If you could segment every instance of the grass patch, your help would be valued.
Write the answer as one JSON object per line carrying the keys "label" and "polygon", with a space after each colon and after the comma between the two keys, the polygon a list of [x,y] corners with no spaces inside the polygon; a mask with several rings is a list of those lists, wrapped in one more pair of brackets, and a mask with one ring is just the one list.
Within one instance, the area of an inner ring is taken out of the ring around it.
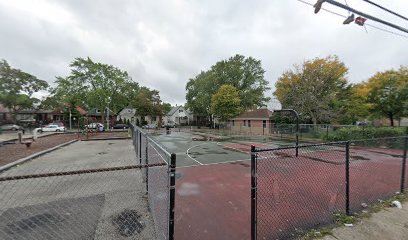
{"label": "grass patch", "polygon": [[326,227],[321,227],[323,228],[316,229],[312,229],[299,239],[306,240],[318,239],[321,238],[327,235],[333,235],[332,228]]}

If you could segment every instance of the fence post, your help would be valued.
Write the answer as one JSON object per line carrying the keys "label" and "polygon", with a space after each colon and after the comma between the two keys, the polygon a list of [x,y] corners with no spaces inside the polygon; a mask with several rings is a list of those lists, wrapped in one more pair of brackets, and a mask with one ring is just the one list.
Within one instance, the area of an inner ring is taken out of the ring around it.
{"label": "fence post", "polygon": [[[146,143],[145,154],[145,164],[147,165],[149,164],[148,151],[148,146],[149,144],[148,137],[146,134],[145,139]],[[148,194],[149,182],[149,167],[144,168],[146,169],[146,191]]]}
{"label": "fence post", "polygon": [[142,162],[141,163],[142,155],[142,135],[140,130],[139,131],[139,135],[138,133],[139,140],[138,147],[139,155],[138,153],[139,157],[139,163],[141,166]]}
{"label": "fence post", "polygon": [[169,200],[169,205],[170,203],[169,210],[169,232],[168,230],[169,236],[169,240],[174,240],[174,228],[175,230],[174,221],[174,217],[175,197],[175,181],[176,173],[175,175],[176,161],[176,154],[172,153],[174,154],[171,154],[170,164],[168,167],[169,175],[170,179],[169,186],[169,195],[170,193]]}
{"label": "fence post", "polygon": [[257,238],[257,164],[256,160],[257,156],[255,152],[255,146],[251,144],[251,240],[256,240]]}
{"label": "fence post", "polygon": [[404,146],[402,164],[402,171],[401,175],[400,192],[403,193],[404,193],[405,186],[405,182],[406,162],[407,157],[408,143],[408,137],[407,135],[404,139]]}
{"label": "fence post", "polygon": [[350,178],[349,174],[350,166],[349,167],[350,159],[350,143],[348,140],[346,143],[346,160],[345,169],[345,173],[346,195],[346,200],[345,198],[346,204],[346,214],[349,215],[350,215],[350,205],[349,186]]}

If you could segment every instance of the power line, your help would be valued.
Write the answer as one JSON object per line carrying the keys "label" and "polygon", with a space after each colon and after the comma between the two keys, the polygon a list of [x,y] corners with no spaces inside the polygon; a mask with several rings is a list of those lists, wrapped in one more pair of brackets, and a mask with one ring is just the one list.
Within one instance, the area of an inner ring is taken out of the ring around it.
{"label": "power line", "polygon": [[350,7],[340,3],[333,0],[326,0],[324,1],[333,5],[347,10],[357,14],[366,18],[383,24],[401,31],[407,33],[408,33],[408,29],[406,29],[404,28],[389,22],[383,20],[378,18],[364,13],[354,9]]}
{"label": "power line", "polygon": [[[364,24],[366,25],[373,28],[398,36],[403,37],[408,39],[408,36],[407,36],[403,34],[398,33],[391,31],[390,30],[379,27],[376,26],[368,23]],[[327,9],[325,8],[320,8],[323,10],[334,15],[341,17],[346,18],[347,16],[341,14]],[[303,0],[295,0],[297,1],[313,7],[314,5],[314,4],[307,2]]]}
{"label": "power line", "polygon": [[390,13],[406,20],[408,20],[408,18],[405,17],[393,11],[379,5],[369,0],[362,0],[364,1],[371,4],[384,10]]}

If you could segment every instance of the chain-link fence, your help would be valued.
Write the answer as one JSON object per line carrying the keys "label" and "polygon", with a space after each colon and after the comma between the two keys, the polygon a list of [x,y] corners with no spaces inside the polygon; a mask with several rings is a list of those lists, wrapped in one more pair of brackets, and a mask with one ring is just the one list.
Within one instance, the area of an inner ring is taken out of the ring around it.
{"label": "chain-link fence", "polygon": [[131,131],[132,141],[123,140],[107,141],[84,141],[61,152],[43,155],[40,159],[36,159],[6,170],[2,169],[0,173],[0,239],[157,239],[173,239],[174,225],[174,203],[175,155],[170,154],[140,129],[132,127]]}
{"label": "chain-link fence", "polygon": [[149,210],[153,218],[156,236],[156,239],[161,239],[165,240],[174,238],[174,212],[175,190],[175,175],[176,155],[170,153],[148,135],[148,133],[137,127],[132,125],[131,128],[133,139],[133,143],[136,150],[136,156],[142,165],[163,165],[152,168],[142,168],[142,177],[145,184],[145,190],[148,198]]}
{"label": "chain-link fence", "polygon": [[402,179],[404,147],[407,138],[386,138],[382,139],[374,139],[350,142],[350,208],[353,213],[362,209],[367,205],[373,204],[383,200],[389,198],[403,190],[404,187],[401,183]]}
{"label": "chain-link fence", "polygon": [[[139,184],[142,177],[139,169],[167,166],[161,163],[148,166],[139,164],[133,154],[127,154],[132,146],[126,142],[104,142],[101,149],[95,149],[92,142],[82,142],[82,148],[72,152],[64,157],[56,158],[54,154],[45,155],[40,159],[28,162],[0,173],[0,239],[128,239],[153,238],[155,232],[149,216],[147,203],[144,196],[143,184]],[[109,148],[118,148],[123,149],[123,154],[115,156],[111,155]]]}
{"label": "chain-link fence", "polygon": [[371,204],[388,198],[403,191],[407,187],[406,172],[406,162],[408,143],[408,136],[399,137],[318,144],[313,144],[271,149],[251,149],[251,229],[252,239],[293,239],[305,234],[309,230],[333,224],[340,213],[349,215],[366,207]]}

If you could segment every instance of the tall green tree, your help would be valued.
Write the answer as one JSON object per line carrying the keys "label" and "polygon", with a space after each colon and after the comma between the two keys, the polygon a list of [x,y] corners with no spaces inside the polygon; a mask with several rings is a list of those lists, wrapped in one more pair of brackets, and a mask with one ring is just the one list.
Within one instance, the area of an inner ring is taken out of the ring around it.
{"label": "tall green tree", "polygon": [[142,119],[146,117],[147,116],[155,117],[159,117],[158,121],[160,126],[163,117],[165,113],[165,108],[162,103],[159,93],[157,90],[152,90],[146,87],[141,87],[138,93],[135,97],[131,103],[132,104],[130,105],[136,109],[136,114],[137,114],[142,117]]}
{"label": "tall green tree", "polygon": [[12,68],[6,60],[0,60],[0,103],[11,110],[13,114],[14,121],[16,121],[16,115],[21,109],[33,107],[33,104],[39,102],[39,100],[33,97],[32,98],[33,93],[43,90],[46,90],[49,86],[47,82],[36,77],[19,69]]}
{"label": "tall green tree", "polygon": [[385,117],[389,119],[391,126],[395,125],[394,121],[400,119],[405,116],[408,116],[406,110],[408,95],[408,68],[402,67],[398,70],[389,70],[377,73],[365,82],[361,84],[361,88],[366,88],[367,92],[367,103],[372,104],[372,114],[376,117]]}
{"label": "tall green tree", "polygon": [[346,75],[348,71],[347,67],[341,62],[337,56],[329,56],[325,58],[318,58],[306,61],[300,66],[295,64],[294,69],[286,71],[278,80],[275,85],[276,89],[274,94],[281,103],[283,108],[292,108],[303,114],[303,117],[309,117],[314,124],[318,122],[327,122],[337,118],[339,103],[335,100],[341,100],[345,101],[345,92],[348,86]]}
{"label": "tall green tree", "polygon": [[[95,108],[102,112],[108,107],[115,112],[116,112],[130,104],[132,98],[134,98],[139,90],[139,85],[133,81],[126,71],[124,71],[114,66],[102,63],[95,62],[89,58],[77,58],[70,64],[71,72],[69,76],[65,77],[57,77],[57,87],[53,89],[53,93],[65,101],[73,106],[81,105],[90,108]],[[102,113],[102,121],[104,122],[105,117]]]}
{"label": "tall green tree", "polygon": [[265,92],[270,89],[264,75],[266,71],[262,68],[261,61],[253,58],[240,55],[236,55],[228,59],[220,61],[213,65],[210,70],[202,72],[193,78],[189,80],[186,86],[187,94],[186,93],[187,107],[196,114],[211,115],[211,100],[213,95],[220,89],[222,85],[230,85],[236,88],[240,99],[240,106],[242,110],[251,109],[257,107],[263,106],[271,99],[265,96]]}
{"label": "tall green tree", "polygon": [[232,118],[238,116],[241,111],[241,102],[238,91],[236,88],[230,85],[222,85],[218,91],[212,96],[211,103],[211,112],[222,121],[225,121]]}
{"label": "tall green tree", "polygon": [[172,105],[169,103],[163,103],[163,108],[164,114],[166,114],[172,109]]}

